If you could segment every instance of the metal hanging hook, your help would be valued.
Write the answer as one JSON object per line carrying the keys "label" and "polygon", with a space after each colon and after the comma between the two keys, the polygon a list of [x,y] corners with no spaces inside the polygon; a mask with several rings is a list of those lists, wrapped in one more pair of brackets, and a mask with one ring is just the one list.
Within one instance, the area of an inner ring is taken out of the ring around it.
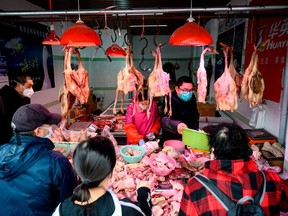
{"label": "metal hanging hook", "polygon": [[157,44],[156,42],[156,38],[159,34],[160,32],[159,21],[158,21],[156,33],[153,37],[153,41],[155,46],[157,47],[160,46],[158,47],[162,47],[167,43],[165,42],[166,43],[161,43]]}
{"label": "metal hanging hook", "polygon": [[114,40],[112,35],[111,34],[111,39],[113,43],[114,44],[115,44],[117,40],[117,36],[116,31],[117,26],[115,24],[113,31],[115,39],[114,37]]}
{"label": "metal hanging hook", "polygon": [[139,41],[140,41],[144,40],[145,42],[145,44],[141,51],[142,58],[141,59],[140,64],[139,62],[139,67],[142,71],[146,71],[150,68],[149,66],[145,68],[142,68],[142,65],[144,61],[145,48],[146,49],[148,45],[148,41],[144,36],[142,37],[141,37]]}

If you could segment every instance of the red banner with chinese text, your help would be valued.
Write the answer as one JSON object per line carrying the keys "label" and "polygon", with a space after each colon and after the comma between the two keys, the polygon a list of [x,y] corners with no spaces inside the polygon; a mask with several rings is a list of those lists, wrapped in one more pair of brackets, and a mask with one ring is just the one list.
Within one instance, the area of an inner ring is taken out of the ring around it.
{"label": "red banner with chinese text", "polygon": [[[282,78],[283,73],[287,56],[286,56],[288,44],[288,17],[281,17],[277,18],[273,17],[262,17],[256,14],[254,18],[249,19],[246,44],[245,61],[245,68],[247,68],[249,64],[253,50],[253,46],[259,44],[267,39],[271,39],[269,43],[266,47],[265,51],[259,54],[258,70],[262,73],[264,79],[265,87],[263,98],[276,102],[280,102],[281,91],[283,87]],[[268,5],[272,3],[268,0],[255,0],[249,5]],[[275,4],[286,4],[288,3],[282,0],[277,0],[272,2]],[[267,10],[265,13],[269,13]]]}

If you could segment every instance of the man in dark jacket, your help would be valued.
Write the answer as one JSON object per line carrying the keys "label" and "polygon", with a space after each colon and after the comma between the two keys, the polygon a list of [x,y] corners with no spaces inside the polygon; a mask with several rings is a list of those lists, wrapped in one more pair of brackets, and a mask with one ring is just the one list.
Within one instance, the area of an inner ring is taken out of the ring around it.
{"label": "man in dark jacket", "polygon": [[191,78],[186,76],[182,76],[176,81],[175,91],[172,92],[172,101],[171,99],[172,107],[172,116],[170,117],[166,116],[162,117],[161,122],[161,126],[163,130],[162,133],[162,138],[161,143],[163,143],[167,140],[175,139],[180,141],[182,138],[182,128],[188,128],[198,130],[199,126],[199,115],[197,107],[196,98],[193,93],[193,83]]}
{"label": "man in dark jacket", "polygon": [[9,142],[13,134],[11,127],[11,120],[13,115],[17,109],[23,105],[31,103],[30,97],[32,96],[33,92],[32,85],[33,87],[33,81],[31,77],[25,76],[20,76],[10,80],[10,86],[6,85],[0,89],[0,123],[1,121],[0,128],[0,145]]}
{"label": "man in dark jacket", "polygon": [[68,197],[72,195],[73,191],[77,183],[77,178],[68,159],[58,152],[53,150],[54,146],[52,142],[47,138],[43,138],[49,133],[49,128],[51,124],[56,124],[60,123],[62,117],[58,114],[50,113],[46,108],[39,104],[29,104],[21,107],[17,110],[13,116],[11,124],[15,134],[11,139],[10,143],[4,144],[0,146],[0,203],[1,215],[10,216],[20,215],[31,216],[50,216],[59,203],[63,201]]}

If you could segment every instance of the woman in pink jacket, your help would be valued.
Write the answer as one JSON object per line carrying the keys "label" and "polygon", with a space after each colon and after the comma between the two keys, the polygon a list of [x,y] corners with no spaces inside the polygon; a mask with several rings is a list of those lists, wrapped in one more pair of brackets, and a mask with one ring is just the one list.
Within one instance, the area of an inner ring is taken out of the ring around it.
{"label": "woman in pink jacket", "polygon": [[147,111],[149,104],[148,100],[142,100],[141,94],[139,94],[138,100],[129,104],[127,108],[126,115],[124,130],[126,134],[127,138],[127,144],[137,144],[142,145],[147,141],[155,139],[155,135],[158,135],[160,130],[160,114],[156,103],[153,100],[150,110],[150,115],[148,118]]}

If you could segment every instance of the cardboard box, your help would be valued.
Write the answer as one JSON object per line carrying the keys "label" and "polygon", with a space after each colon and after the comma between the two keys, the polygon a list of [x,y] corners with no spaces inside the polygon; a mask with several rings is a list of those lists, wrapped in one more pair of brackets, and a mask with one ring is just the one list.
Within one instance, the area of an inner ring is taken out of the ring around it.
{"label": "cardboard box", "polygon": [[198,113],[199,111],[200,116],[209,116],[214,117],[216,112],[216,106],[215,104],[205,103],[206,104],[202,103],[197,103]]}

